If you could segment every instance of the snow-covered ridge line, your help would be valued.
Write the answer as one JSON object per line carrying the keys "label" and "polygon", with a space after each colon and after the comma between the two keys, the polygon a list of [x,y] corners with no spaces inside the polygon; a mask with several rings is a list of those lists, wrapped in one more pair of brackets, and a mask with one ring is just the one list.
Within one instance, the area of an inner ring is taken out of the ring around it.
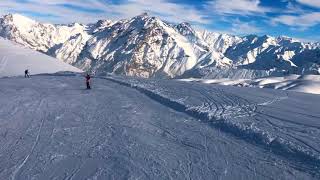
{"label": "snow-covered ridge line", "polygon": [[195,30],[189,23],[171,24],[158,18],[143,14],[135,17],[114,22],[107,20],[103,20],[86,25],[77,23],[65,25],[43,24],[17,14],[10,14],[0,17],[0,36],[19,43],[30,48],[50,55],[84,70],[103,75],[109,73],[149,78],[150,77],[162,77],[171,78],[178,77],[187,73],[190,78],[198,74],[202,77],[207,77],[211,74],[216,75],[213,71],[206,71],[206,69],[219,70],[219,76],[228,76],[228,69],[236,71],[248,70],[254,72],[245,76],[269,76],[273,71],[282,74],[320,74],[320,43],[303,43],[287,37],[278,37],[249,35],[244,37],[239,37],[231,35]]}
{"label": "snow-covered ridge line", "polygon": [[[184,102],[184,99],[175,99],[169,95],[166,89],[162,89],[158,85],[156,88],[153,84],[133,79],[125,79],[114,77],[107,77],[106,79],[137,90],[154,100],[177,111],[185,113],[192,117],[196,118],[200,121],[207,124],[211,127],[216,128],[224,132],[229,133],[250,143],[261,146],[266,149],[271,151],[276,154],[297,162],[304,162],[316,173],[320,159],[320,153],[312,148],[300,144],[296,144],[285,138],[271,133],[251,124],[249,126],[248,124],[235,121],[228,117],[228,111],[223,112],[227,116],[216,116],[212,114],[212,111],[199,107],[195,107]],[[278,101],[281,101],[287,97],[279,97],[264,103],[252,105],[252,111],[250,116],[255,114],[258,107],[272,104]],[[238,114],[231,114],[231,116],[235,116]]]}
{"label": "snow-covered ridge line", "polygon": [[253,79],[230,79],[226,78],[218,79],[197,79],[193,78],[187,79],[180,79],[180,81],[193,82],[199,82],[207,84],[232,85],[230,86],[247,87],[268,88],[273,89],[286,90],[299,92],[316,94],[320,94],[320,76],[314,75],[289,75],[291,76],[275,77],[269,77]]}

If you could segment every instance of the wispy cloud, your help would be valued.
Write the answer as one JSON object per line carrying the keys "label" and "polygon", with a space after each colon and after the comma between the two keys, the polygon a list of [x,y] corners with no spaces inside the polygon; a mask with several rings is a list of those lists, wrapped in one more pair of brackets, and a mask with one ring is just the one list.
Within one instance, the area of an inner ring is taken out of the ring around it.
{"label": "wispy cloud", "polygon": [[311,12],[313,13],[309,13],[295,16],[287,15],[285,15],[277,17],[272,20],[273,23],[279,23],[290,26],[295,27],[301,28],[303,29],[314,26],[320,23],[320,12]]}
{"label": "wispy cloud", "polygon": [[290,1],[287,1],[287,6],[285,10],[285,13],[288,14],[301,14],[308,13],[306,12],[308,11],[303,8],[298,4],[294,3]]}
{"label": "wispy cloud", "polygon": [[118,20],[118,19],[131,17],[146,12],[159,16],[169,21],[176,22],[186,21],[201,24],[209,23],[206,17],[206,15],[192,6],[184,4],[177,4],[169,2],[165,0],[151,0],[147,1],[143,0],[129,0],[124,3],[112,3],[109,1],[105,2],[98,0],[75,0],[71,1],[67,0],[25,0],[23,1],[1,0],[0,5],[1,9],[3,9],[7,12],[23,12],[27,9],[30,11],[37,13],[41,13],[52,14],[53,17],[60,17],[55,19],[55,21],[67,21],[71,22],[78,21],[85,23],[100,19],[109,19]]}
{"label": "wispy cloud", "polygon": [[270,12],[271,10],[272,9],[260,6],[260,0],[213,0],[208,3],[208,8],[210,8],[216,12],[220,14],[224,14],[241,15],[252,15],[263,14],[267,12]]}
{"label": "wispy cloud", "polygon": [[307,5],[308,5],[308,6],[320,8],[320,1],[318,0],[298,0],[296,1],[302,4]]}
{"label": "wispy cloud", "polygon": [[115,13],[120,14],[124,17],[131,17],[138,14],[142,12],[149,12],[153,14],[155,14],[166,19],[170,21],[177,22],[186,21],[204,24],[209,22],[206,17],[206,16],[202,11],[195,8],[191,6],[183,4],[179,4],[173,3],[163,0],[148,0],[150,1],[142,0],[130,0],[125,4],[120,4],[112,5],[113,11]]}
{"label": "wispy cloud", "polygon": [[256,26],[254,22],[242,22],[238,19],[234,21],[232,25],[231,32],[234,34],[246,35],[247,34],[256,34],[262,32],[262,29]]}

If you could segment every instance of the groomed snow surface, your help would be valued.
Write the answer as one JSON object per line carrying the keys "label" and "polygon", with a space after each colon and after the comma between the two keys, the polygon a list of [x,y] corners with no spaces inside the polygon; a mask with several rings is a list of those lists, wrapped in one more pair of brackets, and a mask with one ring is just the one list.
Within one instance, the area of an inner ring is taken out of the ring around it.
{"label": "groomed snow surface", "polygon": [[92,90],[84,90],[84,77],[77,74],[34,75],[30,78],[16,77],[0,79],[0,158],[0,179],[40,179],[200,179],[289,179],[320,179],[320,96],[287,91],[202,84],[202,83],[161,80],[148,80],[110,76],[105,78],[99,77],[93,78]]}
{"label": "groomed snow surface", "polygon": [[31,74],[52,73],[61,71],[82,72],[81,70],[63,62],[56,59],[35,51],[31,50],[7,40],[0,38],[0,77],[24,75],[24,72],[27,68]]}

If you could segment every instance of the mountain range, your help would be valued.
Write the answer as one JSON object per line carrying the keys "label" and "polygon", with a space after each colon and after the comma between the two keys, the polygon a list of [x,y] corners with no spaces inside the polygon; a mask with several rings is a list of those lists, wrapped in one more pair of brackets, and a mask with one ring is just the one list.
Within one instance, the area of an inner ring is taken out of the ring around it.
{"label": "mountain range", "polygon": [[152,77],[183,78],[195,77],[208,78],[252,78],[276,75],[297,74],[320,74],[320,43],[306,43],[287,37],[278,37],[250,35],[242,37],[194,29],[189,23],[173,24],[144,13],[133,18],[116,21],[106,20],[100,20],[96,23],[86,24],[75,23],[71,24],[57,24],[41,23],[18,14],[8,14],[0,18],[0,36],[32,49],[46,54],[89,72],[101,75],[110,73],[148,78]]}

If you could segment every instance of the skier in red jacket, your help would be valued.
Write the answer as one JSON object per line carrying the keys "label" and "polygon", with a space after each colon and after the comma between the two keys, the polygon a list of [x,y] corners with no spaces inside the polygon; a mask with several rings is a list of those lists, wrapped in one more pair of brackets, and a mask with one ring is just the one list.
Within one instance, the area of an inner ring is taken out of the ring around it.
{"label": "skier in red jacket", "polygon": [[91,89],[90,82],[91,77],[90,76],[88,73],[86,76],[85,75],[87,89]]}

